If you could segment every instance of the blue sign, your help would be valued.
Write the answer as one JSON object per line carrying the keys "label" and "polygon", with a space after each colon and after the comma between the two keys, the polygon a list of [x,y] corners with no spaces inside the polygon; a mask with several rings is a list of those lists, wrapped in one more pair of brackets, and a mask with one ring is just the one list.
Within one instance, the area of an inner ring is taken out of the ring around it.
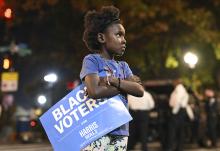
{"label": "blue sign", "polygon": [[115,129],[128,122],[132,119],[128,111],[118,96],[113,97],[109,99],[100,99],[96,100],[89,98],[86,94],[86,88],[84,84],[82,84],[69,93],[39,118],[55,151],[79,151],[84,148],[92,142]]}

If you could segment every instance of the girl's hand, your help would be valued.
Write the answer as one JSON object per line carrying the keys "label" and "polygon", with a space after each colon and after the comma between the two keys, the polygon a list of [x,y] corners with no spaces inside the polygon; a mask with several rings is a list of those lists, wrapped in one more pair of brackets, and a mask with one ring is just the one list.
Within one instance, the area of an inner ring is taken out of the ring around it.
{"label": "girl's hand", "polygon": [[100,77],[99,80],[100,78],[99,83],[100,86],[105,86],[109,85],[108,82],[108,78],[106,77]]}
{"label": "girl's hand", "polygon": [[130,77],[126,79],[126,80],[138,83],[142,85],[142,84],[141,80],[138,76],[134,75]]}
{"label": "girl's hand", "polygon": [[107,80],[108,80],[109,85],[113,86],[117,88],[118,88],[120,83],[119,84],[119,79],[115,77],[111,76],[108,76]]}
{"label": "girl's hand", "polygon": [[99,85],[102,86],[112,86],[117,87],[118,85],[118,78],[111,76],[107,76],[105,77],[100,77]]}
{"label": "girl's hand", "polygon": [[[121,87],[119,85],[120,83],[118,78],[112,76],[108,76],[107,78],[106,76],[106,84],[109,85],[119,88],[117,87]],[[132,76],[126,79],[125,80],[138,83],[138,84],[142,85],[141,79],[137,76],[135,75]]]}

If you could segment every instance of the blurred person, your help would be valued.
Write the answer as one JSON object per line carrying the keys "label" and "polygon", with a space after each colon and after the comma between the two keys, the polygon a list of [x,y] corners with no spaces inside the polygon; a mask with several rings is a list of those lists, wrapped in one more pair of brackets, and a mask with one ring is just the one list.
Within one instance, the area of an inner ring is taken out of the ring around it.
{"label": "blurred person", "polygon": [[194,119],[194,116],[192,110],[188,104],[189,99],[189,95],[187,91],[182,83],[180,79],[174,81],[174,89],[170,97],[169,104],[171,108],[171,115],[169,125],[169,131],[168,150],[171,151],[182,151],[183,149],[185,128],[186,124],[187,116],[192,120]]}
{"label": "blurred person", "polygon": [[145,91],[143,97],[137,97],[130,95],[128,95],[128,103],[131,115],[132,115],[133,119],[130,123],[130,135],[128,141],[128,148],[129,150],[133,149],[138,140],[138,135],[140,139],[139,140],[141,143],[141,148],[143,151],[147,151],[148,149],[147,145],[148,135],[149,114],[149,111],[154,108],[155,104],[152,96],[149,92]]}
{"label": "blurred person", "polygon": [[[125,30],[123,26],[119,17],[120,10],[113,6],[105,6],[107,7],[102,7],[100,11],[95,11],[95,10],[87,12],[84,25],[85,29],[83,37],[84,42],[91,52],[91,53],[84,58],[80,76],[81,79],[85,84],[87,88],[88,96],[93,99],[108,98],[119,95],[125,106],[127,107],[128,102],[126,98],[127,94],[136,96],[141,97],[143,96],[144,89],[141,84],[133,80],[133,74],[129,67],[127,63],[123,61],[116,61],[115,58],[117,56],[121,56],[124,54],[126,46],[125,34]],[[81,150],[86,151],[94,151],[115,150],[126,151],[129,132],[128,129],[128,123],[127,123],[100,138]],[[108,75],[105,77],[100,77],[99,73],[104,72]]]}
{"label": "blurred person", "polygon": [[5,143],[7,142],[11,142],[15,140],[15,114],[16,106],[13,104],[9,105],[11,106],[5,106],[3,103],[2,108],[2,114],[0,118],[0,137],[1,141]]}
{"label": "blurred person", "polygon": [[154,98],[157,100],[158,104],[157,103],[158,119],[158,123],[157,121],[158,127],[159,139],[160,141],[162,150],[166,151],[169,146],[168,147],[169,130],[168,132],[169,128],[170,111],[170,108],[168,102],[169,98],[169,94],[162,94],[164,95],[159,95],[161,96]]}
{"label": "blurred person", "polygon": [[189,139],[190,143],[194,143],[199,144],[200,139],[201,139],[199,135],[200,118],[200,102],[199,98],[195,92],[191,89],[188,90],[189,96],[189,104],[193,112],[194,118],[193,120],[189,120],[190,132],[190,137]]}
{"label": "blurred person", "polygon": [[218,115],[218,105],[215,94],[214,90],[212,88],[208,88],[206,89],[205,90],[205,105],[206,117],[207,133],[208,139],[211,141],[210,144],[208,142],[208,146],[215,147],[216,147],[217,143],[217,131]]}

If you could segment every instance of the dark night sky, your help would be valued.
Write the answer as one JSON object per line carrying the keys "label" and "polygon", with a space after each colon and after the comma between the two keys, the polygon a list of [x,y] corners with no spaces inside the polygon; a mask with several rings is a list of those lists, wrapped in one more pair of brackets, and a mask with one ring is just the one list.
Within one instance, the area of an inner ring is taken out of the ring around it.
{"label": "dark night sky", "polygon": [[[126,28],[126,36],[128,44],[126,55],[122,58],[129,63],[129,65],[142,74],[145,79],[152,78],[167,78],[172,73],[179,72],[187,77],[186,66],[182,60],[182,48],[196,48],[200,54],[201,58],[196,69],[199,77],[203,81],[212,79],[211,73],[219,61],[215,59],[214,47],[219,40],[219,23],[220,4],[217,0],[213,1],[208,1],[202,0],[199,4],[192,1],[123,1],[93,1],[57,0],[53,1],[35,0],[25,0],[21,2],[14,0],[10,0],[14,13],[12,20],[7,20],[0,18],[0,46],[8,45],[13,41],[17,43],[25,43],[32,50],[32,54],[24,57],[15,57],[15,70],[19,72],[20,76],[19,85],[19,91],[15,93],[17,103],[28,107],[35,104],[37,95],[41,92],[49,92],[46,83],[42,80],[44,75],[50,71],[58,72],[59,80],[54,86],[53,91],[54,103],[69,92],[66,88],[66,83],[79,78],[79,74],[83,57],[89,53],[82,40],[83,28],[83,19],[85,12],[94,8],[99,8],[104,5],[109,5],[113,4],[121,9],[121,17]],[[176,69],[167,69],[164,65],[167,58],[171,53],[175,59],[179,61],[180,66]],[[206,58],[209,57],[209,67],[208,69],[202,57]],[[38,8],[34,3],[40,4]],[[1,59],[5,55],[1,54]]]}
{"label": "dark night sky", "polygon": [[[57,6],[48,8],[44,17],[40,19],[37,11],[30,11],[25,13],[16,9],[16,17],[22,17],[22,23],[18,23],[11,26],[6,26],[11,22],[17,21],[16,19],[5,22],[5,20],[0,20],[0,25],[1,29],[5,29],[5,31],[0,30],[0,34],[4,35],[4,39],[0,39],[2,45],[9,45],[12,40],[18,43],[25,43],[32,50],[32,54],[24,57],[21,57],[13,55],[15,64],[14,65],[15,70],[19,72],[19,88],[18,92],[15,92],[15,101],[17,105],[21,105],[25,107],[29,107],[35,105],[37,100],[37,95],[43,93],[49,93],[49,91],[53,91],[53,102],[57,101],[69,92],[66,88],[66,84],[77,79],[80,71],[80,70],[82,55],[75,51],[86,50],[82,41],[82,28],[83,22],[82,13],[75,12],[66,5],[64,3],[65,7],[61,8]],[[44,75],[50,72],[54,72],[58,74],[58,82],[54,84],[53,90],[49,89],[46,82],[43,81]],[[88,53],[85,51],[80,51],[83,53]],[[74,30],[78,28],[78,31]],[[77,62],[74,60],[80,60]]]}

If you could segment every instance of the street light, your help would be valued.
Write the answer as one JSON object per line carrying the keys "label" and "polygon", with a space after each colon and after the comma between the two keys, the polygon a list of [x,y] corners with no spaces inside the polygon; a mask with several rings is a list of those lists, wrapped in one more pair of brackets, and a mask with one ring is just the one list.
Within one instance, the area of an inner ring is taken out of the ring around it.
{"label": "street light", "polygon": [[187,52],[184,56],[184,60],[186,64],[187,63],[190,69],[190,79],[189,83],[190,82],[189,84],[192,89],[192,90],[196,90],[196,86],[194,82],[194,70],[193,70],[195,67],[198,61],[198,59],[197,55],[191,52]]}
{"label": "street light", "polygon": [[195,68],[196,63],[197,65],[198,59],[197,55],[191,52],[187,52],[184,56],[184,60],[186,64],[187,63],[191,69]]}
{"label": "street light", "polygon": [[52,105],[53,101],[52,102],[53,98],[53,95],[52,94],[54,86],[54,83],[57,82],[58,78],[57,74],[55,73],[50,73],[44,76],[44,81],[48,82],[47,85],[47,93],[48,99],[47,103],[48,101],[47,105],[50,107]]}
{"label": "street light", "polygon": [[39,95],[37,100],[40,105],[44,105],[47,101],[46,97],[44,95],[40,95],[40,97]]}
{"label": "street light", "polygon": [[58,79],[56,74],[55,73],[52,73],[45,75],[44,78],[45,81],[51,83],[55,83],[57,80]]}

